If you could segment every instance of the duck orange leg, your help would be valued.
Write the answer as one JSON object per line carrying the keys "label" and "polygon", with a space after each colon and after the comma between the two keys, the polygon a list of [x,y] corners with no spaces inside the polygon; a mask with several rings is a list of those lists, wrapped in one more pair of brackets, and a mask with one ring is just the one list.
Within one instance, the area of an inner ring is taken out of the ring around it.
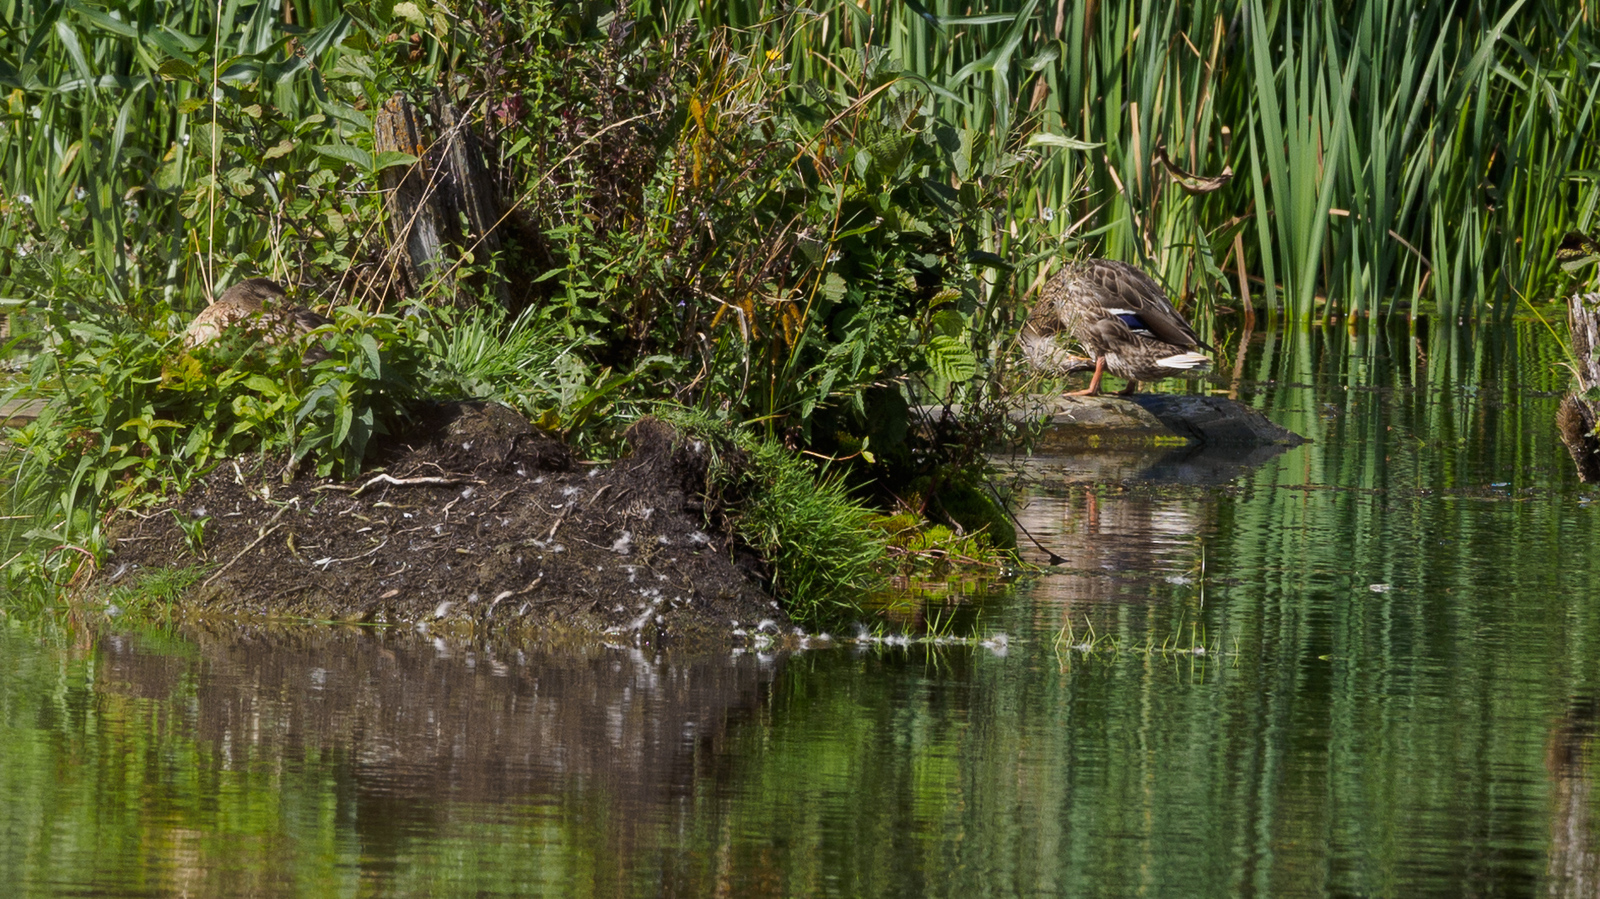
{"label": "duck orange leg", "polygon": [[1063,395],[1072,396],[1097,396],[1101,394],[1100,384],[1105,368],[1104,356],[1096,358],[1096,365],[1089,385],[1086,389],[1068,392]]}
{"label": "duck orange leg", "polygon": [[1116,395],[1121,396],[1131,396],[1137,392],[1139,382],[1135,380],[1129,380],[1124,388],[1120,391],[1116,391]]}

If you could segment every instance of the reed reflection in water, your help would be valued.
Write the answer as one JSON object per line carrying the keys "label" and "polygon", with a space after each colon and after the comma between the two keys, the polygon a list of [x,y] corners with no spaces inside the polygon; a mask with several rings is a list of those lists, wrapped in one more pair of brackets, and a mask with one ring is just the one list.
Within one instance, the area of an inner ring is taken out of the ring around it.
{"label": "reed reflection in water", "polygon": [[[25,895],[577,895],[684,896],[1171,895],[1242,896],[1593,895],[1600,866],[1593,761],[1600,654],[1600,503],[1576,479],[1549,423],[1564,384],[1536,330],[1472,360],[1403,333],[1280,341],[1275,364],[1247,357],[1239,397],[1317,442],[1242,464],[1165,448],[1148,457],[1030,460],[1022,522],[1066,563],[1010,594],[973,601],[980,632],[1009,636],[1007,645],[846,647],[786,656],[641,654],[627,648],[512,647],[445,641],[394,631],[184,629],[111,631],[8,621],[0,629],[0,860]],[[1107,640],[1088,652],[1056,641],[1069,621]]]}

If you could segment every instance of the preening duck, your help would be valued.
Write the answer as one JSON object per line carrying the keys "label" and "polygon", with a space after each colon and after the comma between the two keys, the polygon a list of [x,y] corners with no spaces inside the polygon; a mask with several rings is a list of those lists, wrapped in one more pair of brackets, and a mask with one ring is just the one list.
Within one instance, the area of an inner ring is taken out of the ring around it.
{"label": "preening duck", "polygon": [[[1102,375],[1107,371],[1128,381],[1122,395],[1135,393],[1139,381],[1153,381],[1175,376],[1195,377],[1209,369],[1210,359],[1194,349],[1210,349],[1171,304],[1159,284],[1135,266],[1116,261],[1093,258],[1072,264],[1048,281],[1021,334],[1024,356],[1034,367],[1055,374],[1094,369],[1089,387],[1067,395],[1099,395]],[[1092,358],[1070,356],[1057,341],[1061,334],[1070,334]]]}
{"label": "preening duck", "polygon": [[[193,320],[184,334],[184,347],[191,348],[215,341],[229,328],[237,325],[257,330],[268,344],[276,344],[302,335],[319,326],[331,323],[331,319],[305,308],[287,302],[285,290],[273,281],[263,278],[252,278],[233,285]],[[305,356],[308,363],[318,361],[314,356],[327,357],[319,348],[313,347]]]}

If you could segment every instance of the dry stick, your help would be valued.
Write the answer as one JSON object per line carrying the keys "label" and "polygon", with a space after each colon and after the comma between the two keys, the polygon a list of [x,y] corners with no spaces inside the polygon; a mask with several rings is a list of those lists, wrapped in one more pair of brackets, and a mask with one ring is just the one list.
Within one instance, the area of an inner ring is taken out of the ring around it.
{"label": "dry stick", "polygon": [[549,543],[554,537],[558,529],[567,515],[575,506],[576,502],[569,502],[557,517],[545,539],[544,543]]}
{"label": "dry stick", "polygon": [[278,528],[277,521],[292,504],[298,506],[298,501],[292,501],[280,507],[271,519],[267,523],[270,527],[259,535],[257,539],[242,550],[215,572],[201,584],[201,589],[206,588],[224,572],[250,551],[262,542]]}
{"label": "dry stick", "polygon": [[385,474],[379,474],[358,488],[352,493],[352,497],[358,496],[376,484],[382,483],[394,486],[405,486],[428,485],[448,486],[461,483],[462,479],[441,477],[427,476],[402,479],[397,479]]}
{"label": "dry stick", "polygon": [[318,560],[312,563],[313,566],[318,567],[325,571],[333,564],[337,564],[361,559],[372,555],[387,546],[389,540],[385,539],[383,543],[364,553],[351,557],[339,559],[335,559],[330,557]]}
{"label": "dry stick", "polygon": [[209,587],[212,582],[246,554],[253,549],[279,528],[281,525],[273,524],[254,541],[238,553],[227,563],[219,569],[201,585],[201,589]]}
{"label": "dry stick", "polygon": [[426,485],[445,486],[459,484],[464,479],[427,476],[403,479],[398,479],[386,474],[379,474],[357,488],[351,488],[345,485],[320,485],[314,490],[330,490],[347,491],[351,493],[352,498],[358,496],[374,485],[382,483],[394,486],[409,486]]}

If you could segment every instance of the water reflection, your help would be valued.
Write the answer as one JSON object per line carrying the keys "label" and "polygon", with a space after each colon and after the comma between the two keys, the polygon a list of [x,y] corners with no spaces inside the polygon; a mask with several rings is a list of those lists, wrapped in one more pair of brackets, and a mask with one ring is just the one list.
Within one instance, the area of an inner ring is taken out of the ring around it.
{"label": "water reflection", "polygon": [[[755,716],[780,664],[770,658],[747,654],[679,660],[648,656],[635,649],[465,646],[403,633],[309,629],[237,632],[195,629],[175,641],[155,635],[105,634],[81,650],[84,677],[63,679],[64,692],[38,697],[38,724],[91,771],[117,770],[162,807],[141,826],[146,836],[119,859],[114,839],[95,861],[111,870],[136,871],[160,892],[294,894],[294,881],[256,879],[270,870],[314,877],[319,860],[301,842],[311,834],[326,840],[335,866],[385,890],[416,880],[417,866],[503,827],[542,834],[526,860],[536,881],[560,891],[567,877],[589,884],[607,881],[606,862],[570,870],[577,858],[647,860],[662,835],[689,827],[696,785],[716,777],[729,729]],[[59,772],[51,792],[72,794],[117,816],[144,814]],[[73,802],[65,809],[42,808],[44,830],[82,827]],[[502,863],[487,883],[496,889],[511,886]],[[246,891],[233,881],[242,869],[254,872]],[[67,708],[81,710],[79,722],[63,721]],[[66,874],[35,858],[50,876]]]}
{"label": "water reflection", "polygon": [[[1005,653],[966,646],[844,648],[780,657],[643,655],[630,649],[473,645],[387,631],[203,629],[107,633],[41,624],[0,623],[0,866],[29,895],[481,895],[738,896],[1198,895],[1237,896],[1594,895],[1600,871],[1593,756],[1600,705],[1600,504],[1577,481],[1549,423],[1561,385],[1535,335],[1472,350],[1404,329],[1329,342],[1316,335],[1278,336],[1277,363],[1245,358],[1239,397],[1318,442],[1199,478],[1163,459],[1033,460],[1022,523],[1066,562],[1019,593],[970,602],[979,630],[1011,637]],[[1070,620],[1114,641],[1087,652],[1054,639]],[[1219,651],[1201,656],[1164,651],[1197,635]]]}
{"label": "water reflection", "polygon": [[1600,697],[1585,695],[1574,699],[1568,710],[1551,730],[1546,757],[1546,766],[1552,779],[1553,807],[1551,818],[1551,848],[1548,873],[1552,886],[1550,896],[1569,897],[1592,897],[1600,893],[1600,854],[1595,837],[1595,811],[1593,774],[1590,763],[1593,742],[1600,725]]}

